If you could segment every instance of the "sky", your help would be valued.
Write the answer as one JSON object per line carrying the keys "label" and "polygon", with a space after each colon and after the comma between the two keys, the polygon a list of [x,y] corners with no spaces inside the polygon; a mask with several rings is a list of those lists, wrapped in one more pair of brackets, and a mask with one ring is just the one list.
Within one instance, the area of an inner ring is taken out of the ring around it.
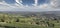
{"label": "sky", "polygon": [[60,0],[0,0],[0,11],[60,11]]}

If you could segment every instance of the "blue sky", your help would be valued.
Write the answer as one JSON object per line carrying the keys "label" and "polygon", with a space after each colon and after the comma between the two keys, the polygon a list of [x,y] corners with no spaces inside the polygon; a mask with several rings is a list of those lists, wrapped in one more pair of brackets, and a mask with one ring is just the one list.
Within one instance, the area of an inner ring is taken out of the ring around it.
{"label": "blue sky", "polygon": [[5,0],[6,3],[10,4],[14,4],[15,2],[15,0]]}
{"label": "blue sky", "polygon": [[[53,11],[60,10],[60,0],[0,0],[0,11]],[[54,2],[55,2],[55,3],[54,4]]]}
{"label": "blue sky", "polygon": [[34,0],[22,0],[22,4],[25,5],[30,5],[34,4]]}
{"label": "blue sky", "polygon": [[[29,6],[33,4],[34,4],[35,1],[33,0],[22,0],[22,4],[25,5],[29,5]],[[13,4],[16,3],[15,0],[5,0],[5,2],[9,4]],[[48,2],[49,1],[46,2],[46,0],[38,0],[38,5],[43,4]]]}

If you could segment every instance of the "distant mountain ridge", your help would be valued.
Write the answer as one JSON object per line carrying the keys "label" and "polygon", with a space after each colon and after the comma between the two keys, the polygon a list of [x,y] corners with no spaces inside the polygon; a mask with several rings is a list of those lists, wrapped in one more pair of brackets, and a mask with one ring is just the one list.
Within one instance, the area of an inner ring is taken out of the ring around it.
{"label": "distant mountain ridge", "polygon": [[48,11],[44,12],[40,12],[43,14],[52,14],[60,16],[60,11]]}
{"label": "distant mountain ridge", "polygon": [[1,13],[6,13],[17,14],[41,14],[39,15],[45,14],[49,14],[60,15],[60,11],[48,11],[40,12],[36,12],[24,11],[0,11],[0,13],[3,12]]}

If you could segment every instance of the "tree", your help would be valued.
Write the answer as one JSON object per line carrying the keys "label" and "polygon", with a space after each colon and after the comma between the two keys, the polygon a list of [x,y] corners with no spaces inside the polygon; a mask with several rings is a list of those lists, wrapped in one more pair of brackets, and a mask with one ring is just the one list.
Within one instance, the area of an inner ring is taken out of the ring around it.
{"label": "tree", "polygon": [[19,19],[17,19],[16,22],[19,22]]}
{"label": "tree", "polygon": [[4,19],[1,19],[1,22],[4,22]]}

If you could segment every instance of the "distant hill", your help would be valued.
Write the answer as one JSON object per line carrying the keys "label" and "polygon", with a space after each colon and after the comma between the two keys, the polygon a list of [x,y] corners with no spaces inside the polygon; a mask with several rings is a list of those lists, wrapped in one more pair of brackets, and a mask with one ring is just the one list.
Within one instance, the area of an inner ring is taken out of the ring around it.
{"label": "distant hill", "polygon": [[35,14],[46,15],[51,15],[49,14],[54,15],[60,16],[60,11],[49,11],[39,12],[35,12],[23,11],[0,11],[0,13],[4,13],[13,14],[24,14],[22,15],[26,14],[24,15],[29,14]]}
{"label": "distant hill", "polygon": [[60,11],[44,11],[46,12],[41,12],[41,14],[52,14],[53,16],[53,14],[57,16],[60,16]]}

